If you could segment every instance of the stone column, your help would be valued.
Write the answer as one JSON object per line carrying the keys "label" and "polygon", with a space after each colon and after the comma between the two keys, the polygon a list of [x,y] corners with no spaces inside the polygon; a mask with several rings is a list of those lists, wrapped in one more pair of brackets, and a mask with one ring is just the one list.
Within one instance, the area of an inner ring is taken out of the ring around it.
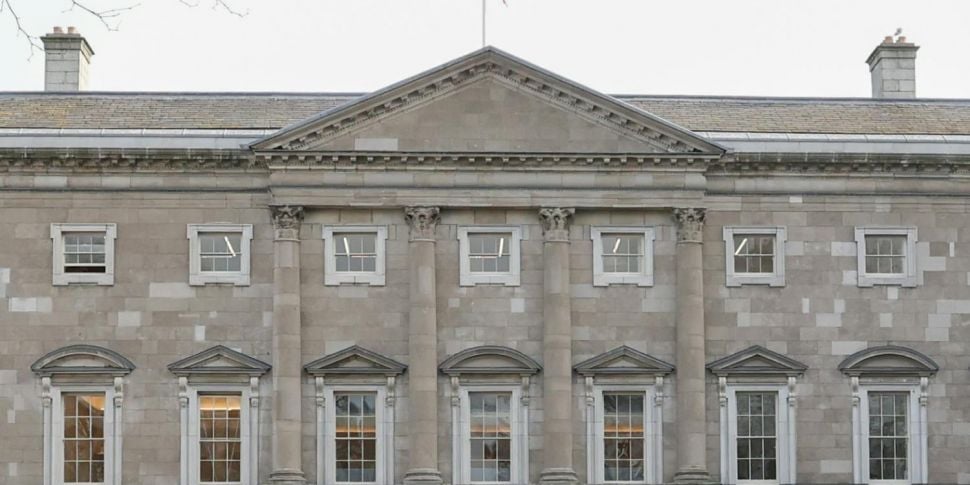
{"label": "stone column", "polygon": [[544,235],[543,254],[543,320],[543,467],[540,477],[540,484],[569,484],[578,482],[572,463],[573,436],[572,351],[570,284],[569,222],[575,210],[571,208],[543,208],[538,212]]}
{"label": "stone column", "polygon": [[435,257],[435,228],[440,219],[438,207],[406,207],[405,217],[410,229],[409,249],[408,253],[410,306],[409,315],[409,372],[409,438],[410,466],[404,477],[405,484],[442,484],[437,462],[438,443],[437,343]]}
{"label": "stone column", "polygon": [[676,255],[676,363],[677,457],[678,467],[674,477],[676,483],[712,483],[706,468],[706,458],[705,333],[702,259],[702,240],[705,209],[695,208],[676,208],[673,213],[678,225]]}
{"label": "stone column", "polygon": [[306,483],[301,461],[302,453],[301,383],[302,379],[301,321],[300,260],[300,243],[299,234],[304,212],[301,206],[270,206],[275,230],[274,247],[273,343],[273,369],[272,471],[269,478],[274,485],[302,485]]}

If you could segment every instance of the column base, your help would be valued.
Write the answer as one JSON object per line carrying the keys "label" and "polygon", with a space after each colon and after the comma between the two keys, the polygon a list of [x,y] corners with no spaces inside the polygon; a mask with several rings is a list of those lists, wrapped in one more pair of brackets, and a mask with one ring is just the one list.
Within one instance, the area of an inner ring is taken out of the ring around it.
{"label": "column base", "polygon": [[684,484],[693,485],[697,484],[704,485],[708,485],[718,483],[713,480],[708,472],[703,467],[685,467],[674,474],[674,484]]}
{"label": "column base", "polygon": [[540,474],[539,483],[543,485],[566,485],[579,483],[576,473],[570,468],[546,468]]}
{"label": "column base", "polygon": [[306,479],[304,474],[301,470],[289,469],[278,469],[270,473],[270,485],[306,485]]}
{"label": "column base", "polygon": [[404,478],[404,484],[409,485],[435,485],[443,483],[440,472],[438,470],[429,468],[417,468],[406,471]]}

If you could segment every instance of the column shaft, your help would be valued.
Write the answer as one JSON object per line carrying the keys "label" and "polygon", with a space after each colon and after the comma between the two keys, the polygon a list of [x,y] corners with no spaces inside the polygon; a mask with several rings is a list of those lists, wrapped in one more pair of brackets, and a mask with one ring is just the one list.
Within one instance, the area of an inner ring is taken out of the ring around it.
{"label": "column shaft", "polygon": [[552,208],[539,210],[544,232],[543,259],[544,266],[543,295],[543,468],[539,481],[544,484],[575,483],[577,479],[572,462],[573,440],[572,351],[570,273],[568,223],[575,210],[570,208]]}
{"label": "column shaft", "polygon": [[301,381],[302,373],[300,263],[300,248],[299,231],[303,216],[303,207],[273,206],[272,210],[275,229],[274,254],[273,341],[273,395],[272,448],[273,468],[269,478],[276,485],[301,485],[306,482],[302,467],[302,419],[301,415],[302,391]]}
{"label": "column shaft", "polygon": [[437,463],[438,451],[437,332],[436,312],[435,247],[434,231],[439,218],[439,209],[434,207],[415,207],[405,209],[405,216],[410,226],[410,238],[408,256],[410,282],[409,337],[408,349],[409,355],[408,381],[409,397],[409,415],[410,465],[404,479],[407,484],[438,484],[442,482]]}
{"label": "column shaft", "polygon": [[676,252],[676,362],[677,455],[678,467],[675,477],[676,483],[711,483],[706,467],[706,455],[705,336],[702,253],[702,232],[705,214],[704,209],[675,209],[675,216],[679,225]]}

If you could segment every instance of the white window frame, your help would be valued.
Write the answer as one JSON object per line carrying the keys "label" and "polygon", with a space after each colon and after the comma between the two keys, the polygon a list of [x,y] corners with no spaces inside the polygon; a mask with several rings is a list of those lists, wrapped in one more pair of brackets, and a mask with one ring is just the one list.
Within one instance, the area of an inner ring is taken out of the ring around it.
{"label": "white window frame", "polygon": [[[502,385],[480,384],[478,385],[460,385],[458,392],[459,405],[452,408],[457,415],[452,417],[459,425],[453,427],[453,452],[459,459],[454,462],[453,479],[454,483],[479,485],[484,484],[510,485],[527,483],[529,475],[528,470],[528,407],[522,403],[521,387],[514,385]],[[470,432],[470,413],[469,392],[492,392],[511,393],[510,407],[511,421],[511,444],[510,448],[511,464],[511,480],[507,482],[471,482]]]}
{"label": "white window frame", "polygon": [[[520,286],[520,248],[523,234],[521,226],[464,226],[458,228],[457,234],[459,242],[460,274],[459,286],[473,286],[481,284],[499,284],[507,286]],[[510,271],[506,273],[474,273],[470,271],[469,250],[469,234],[481,234],[484,233],[511,233],[510,250]]]}
{"label": "white window frame", "polygon": [[[251,248],[251,243],[253,236],[253,225],[247,224],[210,223],[212,224],[187,224],[187,235],[190,245],[189,284],[193,286],[202,286],[208,284],[232,284],[238,286],[250,286],[251,261],[252,257]],[[240,263],[240,271],[214,272],[201,272],[201,248],[199,234],[210,232],[239,233],[241,240],[241,250],[243,254]]]}
{"label": "white window frame", "polygon": [[[654,285],[653,259],[654,252],[655,230],[651,227],[600,227],[591,227],[591,238],[593,245],[593,286],[599,287],[614,284],[633,284],[643,287],[649,287]],[[604,272],[603,265],[604,248],[602,242],[602,234],[630,234],[641,235],[643,239],[642,249],[643,267],[640,273],[612,273]]]}
{"label": "white window frame", "polygon": [[[383,385],[363,384],[338,384],[336,385],[324,385],[325,416],[323,424],[323,428],[317,438],[319,442],[324,444],[324,480],[318,483],[329,485],[354,484],[393,485],[394,481],[394,445],[394,417],[393,406],[387,404],[387,387]],[[376,423],[378,427],[375,453],[376,459],[376,480],[372,482],[336,482],[335,445],[336,441],[335,430],[336,425],[335,400],[335,394],[344,392],[355,393],[376,393],[375,404]]]}
{"label": "white window frame", "polygon": [[[605,484],[663,484],[662,454],[663,450],[662,435],[663,412],[662,407],[662,398],[658,399],[657,387],[662,390],[662,377],[655,386],[643,385],[595,385],[593,392],[594,397],[592,427],[592,442],[588,443],[588,455],[587,472],[590,477],[590,483]],[[630,393],[643,393],[644,399],[644,477],[644,481],[605,481],[604,416],[604,394],[613,392]]]}
{"label": "white window frame", "polygon": [[[324,264],[324,285],[329,286],[337,286],[341,284],[364,284],[372,286],[384,286],[386,274],[386,251],[387,227],[372,225],[362,226],[351,225],[347,226],[323,226],[322,235],[324,242],[325,259]],[[371,233],[375,235],[375,250],[376,254],[375,271],[371,272],[337,272],[336,267],[336,253],[335,236],[344,233]]]}
{"label": "white window frame", "polygon": [[[795,473],[794,460],[796,459],[795,410],[792,405],[790,388],[794,386],[793,381],[788,384],[727,384],[724,393],[727,400],[726,406],[722,406],[720,429],[721,439],[721,458],[722,482],[731,485],[774,485],[795,483]],[[777,465],[776,480],[737,480],[737,392],[776,392],[776,461]]]}
{"label": "white window frame", "polygon": [[[780,226],[727,226],[722,229],[725,246],[725,261],[726,287],[739,287],[743,285],[767,285],[771,287],[785,287],[785,268],[787,233],[786,227]],[[736,250],[734,240],[735,235],[771,235],[775,236],[774,253],[773,273],[735,273],[734,254]]]}
{"label": "white window frame", "polygon": [[181,477],[188,477],[188,484],[200,484],[199,469],[200,451],[199,446],[200,428],[199,395],[208,393],[219,394],[238,394],[240,398],[240,436],[241,440],[240,461],[240,482],[206,482],[211,484],[240,485],[256,485],[258,474],[258,409],[252,406],[254,397],[251,389],[254,385],[258,386],[258,378],[251,378],[257,382],[248,386],[239,384],[186,384],[182,377],[179,382],[188,401],[186,406],[182,408],[181,433]]}
{"label": "white window frame", "polygon": [[115,392],[111,386],[78,384],[76,385],[51,385],[50,389],[51,405],[51,418],[52,428],[45,446],[50,457],[50,470],[51,482],[55,485],[64,485],[64,462],[62,441],[64,432],[63,402],[62,395],[66,393],[101,393],[105,394],[104,435],[104,450],[105,454],[104,471],[105,475],[103,485],[121,485],[121,440],[120,405],[117,422],[115,415]]}
{"label": "white window frame", "polygon": [[[63,286],[71,284],[93,284],[103,286],[110,286],[114,284],[115,241],[117,233],[116,223],[52,223],[50,228],[53,249],[52,254],[52,266],[53,270],[52,281],[53,286]],[[105,243],[105,273],[65,273],[64,250],[64,234],[77,232],[96,233],[104,233]]]}
{"label": "white window frame", "polygon": [[[918,283],[917,264],[917,253],[916,249],[918,235],[916,227],[894,227],[866,226],[855,228],[855,239],[857,247],[857,273],[858,287],[871,287],[877,285],[893,285],[905,287],[916,287]],[[866,236],[906,236],[904,274],[871,274],[866,272]]]}
{"label": "white window frame", "polygon": [[[857,403],[852,415],[853,443],[853,467],[855,483],[875,485],[903,485],[928,483],[928,447],[926,393],[929,378],[921,377],[919,383],[859,383],[858,377],[853,377],[853,402]],[[869,396],[870,392],[905,392],[909,394],[907,425],[909,433],[908,440],[908,480],[880,480],[870,481],[869,476]]]}

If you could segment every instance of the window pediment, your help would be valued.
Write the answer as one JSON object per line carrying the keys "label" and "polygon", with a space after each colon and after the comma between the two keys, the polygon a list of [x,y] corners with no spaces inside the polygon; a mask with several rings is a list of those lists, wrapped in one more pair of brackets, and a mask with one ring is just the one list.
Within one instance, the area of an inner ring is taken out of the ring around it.
{"label": "window pediment", "polygon": [[929,357],[915,350],[906,347],[890,345],[868,348],[851,355],[841,362],[838,369],[848,376],[931,376],[939,370],[939,366]]}
{"label": "window pediment", "polygon": [[40,358],[31,366],[31,370],[40,377],[49,377],[55,375],[94,375],[123,376],[131,373],[135,366],[130,360],[118,353],[109,349],[93,345],[79,344],[63,347],[53,351]]}
{"label": "window pediment", "polygon": [[221,345],[218,345],[173,363],[168,366],[169,371],[178,376],[205,375],[246,375],[254,377],[262,376],[271,369],[270,365],[262,361]]}
{"label": "window pediment", "polygon": [[506,347],[498,346],[481,346],[464,350],[449,357],[440,365],[440,371],[452,377],[468,374],[492,374],[530,376],[537,374],[541,369],[541,365],[520,351]]}
{"label": "window pediment", "polygon": [[377,353],[355,345],[323,357],[305,365],[304,368],[307,373],[313,376],[342,375],[381,375],[391,377],[399,375],[406,371],[407,366],[397,361],[381,355]]}
{"label": "window pediment", "polygon": [[673,365],[627,346],[622,346],[584,361],[574,367],[577,373],[584,376],[613,375],[656,375],[663,376],[671,373],[674,369]]}
{"label": "window pediment", "polygon": [[803,374],[807,366],[795,360],[761,346],[756,345],[709,363],[707,367],[712,373],[720,377],[743,375],[764,375],[769,376],[774,375],[797,376]]}

